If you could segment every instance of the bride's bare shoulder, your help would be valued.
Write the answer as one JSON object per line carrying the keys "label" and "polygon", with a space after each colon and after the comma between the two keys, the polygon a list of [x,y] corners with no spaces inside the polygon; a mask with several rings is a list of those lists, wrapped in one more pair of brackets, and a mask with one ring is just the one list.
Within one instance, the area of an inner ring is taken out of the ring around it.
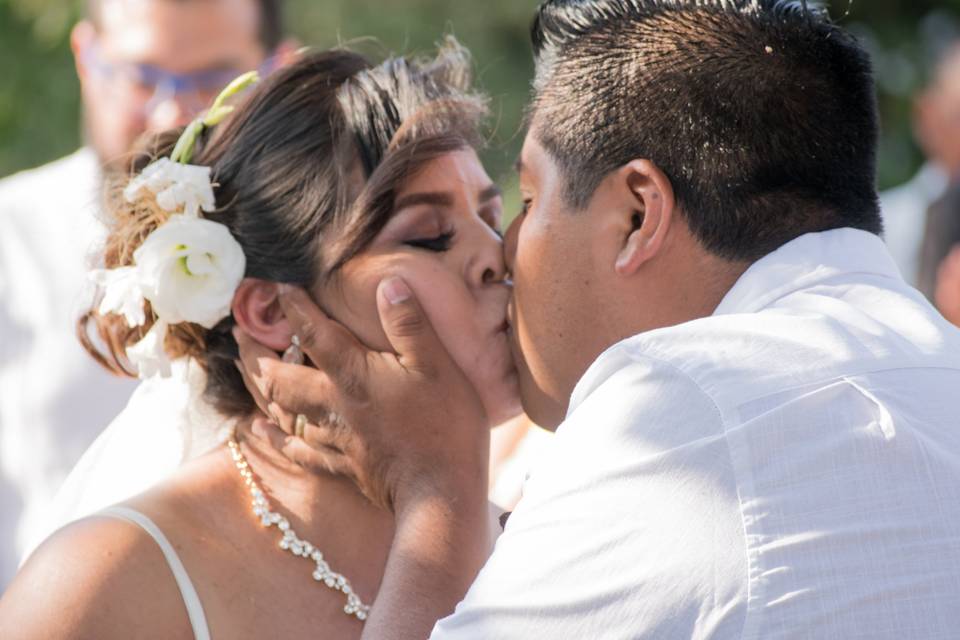
{"label": "bride's bare shoulder", "polygon": [[158,545],[149,534],[135,524],[112,517],[96,516],[72,523],[47,539],[30,557],[0,600],[0,637],[7,639],[129,638],[134,629],[138,638],[172,638],[193,636],[183,600],[172,573]]}

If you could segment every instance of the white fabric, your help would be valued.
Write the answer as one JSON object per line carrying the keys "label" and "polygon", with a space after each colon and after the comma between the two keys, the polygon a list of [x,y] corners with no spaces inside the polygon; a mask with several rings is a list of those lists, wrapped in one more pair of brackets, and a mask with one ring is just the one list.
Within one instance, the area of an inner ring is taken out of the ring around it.
{"label": "white fabric", "polygon": [[909,182],[879,194],[885,229],[884,237],[891,254],[896,262],[904,279],[912,285],[916,285],[919,271],[920,253],[926,224],[928,208],[946,193],[948,181],[946,173],[935,165],[927,164]]}
{"label": "white fabric", "polygon": [[960,331],[943,320],[919,294],[903,282],[881,239],[864,232],[846,229],[801,237],[753,265],[725,298],[714,316],[636,336],[611,347],[590,367],[574,391],[567,416],[549,450],[532,469],[524,493],[492,555],[454,614],[436,625],[433,640],[486,638],[721,639],[858,639],[885,640],[957,638],[960,617]]}
{"label": "white fabric", "polygon": [[84,454],[66,479],[50,505],[42,533],[31,541],[33,548],[55,531],[71,522],[100,511],[113,504],[125,501],[169,477],[181,464],[206,453],[227,440],[234,426],[234,422],[223,418],[202,398],[206,377],[201,367],[191,360],[174,361],[171,378],[154,377],[145,381],[136,389],[127,406],[110,424]]}
{"label": "white fabric", "polygon": [[100,511],[98,515],[121,519],[137,525],[150,535],[160,548],[173,574],[187,610],[190,623],[196,640],[209,640],[210,636],[207,623],[201,601],[186,570],[174,548],[160,529],[152,520],[145,515],[133,509],[119,506],[115,506]]}
{"label": "white fabric", "polygon": [[0,181],[0,391],[0,542],[0,592],[8,584],[17,567],[17,561],[43,524],[45,510],[67,473],[98,434],[123,407],[136,383],[110,376],[85,353],[75,336],[75,322],[92,301],[92,291],[86,280],[90,257],[101,244],[106,231],[95,215],[99,189],[99,167],[92,151],[84,149],[62,160]]}

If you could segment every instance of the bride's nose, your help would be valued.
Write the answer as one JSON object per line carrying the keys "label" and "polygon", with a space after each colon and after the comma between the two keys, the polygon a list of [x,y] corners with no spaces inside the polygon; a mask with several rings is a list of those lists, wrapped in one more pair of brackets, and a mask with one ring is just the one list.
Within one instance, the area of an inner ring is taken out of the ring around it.
{"label": "bride's nose", "polygon": [[478,236],[477,244],[473,252],[471,263],[468,268],[468,276],[473,286],[481,286],[493,283],[499,283],[504,281],[507,273],[504,256],[502,240],[498,234],[487,226]]}

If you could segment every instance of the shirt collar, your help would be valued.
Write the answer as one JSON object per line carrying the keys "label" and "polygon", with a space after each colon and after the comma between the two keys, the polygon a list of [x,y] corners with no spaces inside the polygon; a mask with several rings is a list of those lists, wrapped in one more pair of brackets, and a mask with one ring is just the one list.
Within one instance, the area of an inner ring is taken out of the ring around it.
{"label": "shirt collar", "polygon": [[[807,234],[789,242],[749,267],[725,297],[713,315],[723,315],[758,312],[791,293],[814,286],[829,279],[856,274],[880,276],[902,281],[899,271],[883,240],[872,233],[850,228]],[[610,347],[594,361],[576,385],[568,405],[567,418],[600,383],[624,366],[622,344],[631,338]]]}
{"label": "shirt collar", "polygon": [[822,232],[806,234],[788,243],[751,265],[724,298],[713,315],[757,312],[789,294],[843,274],[869,274],[902,280],[898,269],[883,240],[875,234],[852,228],[843,228]]}

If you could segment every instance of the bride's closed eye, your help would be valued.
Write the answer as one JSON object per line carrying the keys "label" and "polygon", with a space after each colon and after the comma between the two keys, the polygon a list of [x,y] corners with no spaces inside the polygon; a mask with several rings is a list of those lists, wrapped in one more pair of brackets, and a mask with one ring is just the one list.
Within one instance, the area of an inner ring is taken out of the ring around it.
{"label": "bride's closed eye", "polygon": [[435,252],[444,252],[449,250],[455,235],[455,231],[451,230],[442,233],[434,237],[424,238],[420,238],[406,241],[405,244],[417,248]]}

